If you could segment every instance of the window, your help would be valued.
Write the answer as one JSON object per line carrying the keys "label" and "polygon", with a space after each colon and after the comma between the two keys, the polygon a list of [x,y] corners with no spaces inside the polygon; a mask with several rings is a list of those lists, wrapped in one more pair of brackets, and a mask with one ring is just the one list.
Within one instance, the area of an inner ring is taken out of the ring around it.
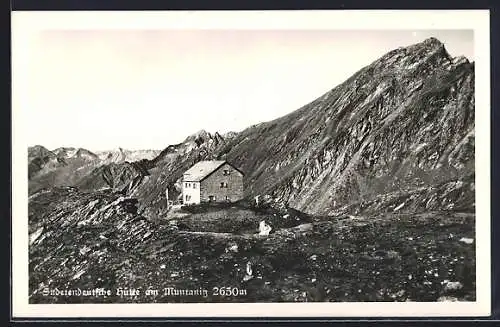
{"label": "window", "polygon": [[224,184],[222,181],[220,184],[220,188],[224,188]]}
{"label": "window", "polygon": [[189,183],[185,183],[185,188],[189,188]]}
{"label": "window", "polygon": [[193,188],[196,189],[197,188],[197,184],[195,183],[193,183]]}
{"label": "window", "polygon": [[221,182],[220,184],[220,188],[227,188],[228,186],[227,182]]}
{"label": "window", "polygon": [[185,200],[186,202],[190,201],[191,197],[190,195],[185,195]]}
{"label": "window", "polygon": [[230,174],[229,170],[223,170],[223,174],[224,176],[228,176]]}
{"label": "window", "polygon": [[228,196],[226,196],[225,199],[226,201],[230,201],[230,197]]}

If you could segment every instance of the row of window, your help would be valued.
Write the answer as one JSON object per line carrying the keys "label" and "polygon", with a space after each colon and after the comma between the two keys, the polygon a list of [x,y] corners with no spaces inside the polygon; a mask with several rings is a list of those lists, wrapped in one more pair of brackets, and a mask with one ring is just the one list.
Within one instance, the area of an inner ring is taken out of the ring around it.
{"label": "row of window", "polygon": [[[195,189],[197,188],[197,184],[195,183],[188,183],[186,182],[184,186],[186,187],[184,188],[191,188]],[[228,183],[226,182],[221,182],[220,184],[220,188],[228,188]]]}
{"label": "row of window", "polygon": [[[216,196],[212,195],[211,195],[208,197],[210,202],[215,201],[216,201]],[[230,201],[230,197],[229,196],[225,196],[225,201]]]}
{"label": "row of window", "polygon": [[188,183],[186,182],[184,186],[186,187],[184,188],[188,188],[192,187],[194,189],[198,188],[197,187],[197,183]]}
{"label": "row of window", "polygon": [[[191,196],[189,195],[185,195],[185,202],[189,202],[191,200]],[[209,198],[209,201],[214,201],[216,200],[216,196],[212,195],[211,195],[207,198]],[[229,196],[225,196],[225,199],[226,201],[230,201],[230,197]]]}

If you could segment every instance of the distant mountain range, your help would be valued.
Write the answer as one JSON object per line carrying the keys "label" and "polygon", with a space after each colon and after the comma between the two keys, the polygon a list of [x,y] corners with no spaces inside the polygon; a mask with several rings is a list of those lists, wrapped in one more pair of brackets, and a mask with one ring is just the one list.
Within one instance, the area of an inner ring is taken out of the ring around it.
{"label": "distant mountain range", "polygon": [[30,193],[34,192],[42,188],[57,186],[65,186],[78,184],[79,180],[99,167],[116,163],[121,163],[132,162],[144,159],[152,159],[161,152],[157,150],[128,150],[120,148],[114,150],[93,152],[83,148],[65,147],[57,148],[51,151],[41,145],[37,145],[28,148],[28,167],[29,187]]}
{"label": "distant mountain range", "polygon": [[131,162],[146,159],[150,160],[156,157],[161,151],[159,150],[129,150],[121,148],[118,148],[114,150],[104,151],[97,151],[96,154],[100,160],[107,162],[115,162],[113,163],[124,162],[126,161]]}
{"label": "distant mountain range", "polygon": [[86,191],[109,188],[121,191],[138,200],[141,213],[151,217],[161,216],[166,211],[164,195],[166,187],[175,196],[179,191],[179,180],[185,170],[200,160],[225,159],[245,172],[245,191],[248,198],[261,195],[278,204],[313,214],[329,214],[353,204],[377,201],[378,197],[390,194],[406,195],[423,188],[433,188],[447,183],[451,185],[450,196],[441,206],[448,209],[457,206],[474,208],[474,200],[469,195],[474,193],[474,65],[464,57],[452,58],[438,39],[430,38],[420,43],[393,50],[359,71],[342,83],[310,103],[283,117],[249,127],[239,133],[213,134],[203,131],[187,137],[182,143],[167,146],[163,151],[148,150],[136,151],[118,150],[94,153],[84,149],[62,148],[50,151],[40,146],[29,148],[30,194],[41,188],[63,185],[74,186]]}

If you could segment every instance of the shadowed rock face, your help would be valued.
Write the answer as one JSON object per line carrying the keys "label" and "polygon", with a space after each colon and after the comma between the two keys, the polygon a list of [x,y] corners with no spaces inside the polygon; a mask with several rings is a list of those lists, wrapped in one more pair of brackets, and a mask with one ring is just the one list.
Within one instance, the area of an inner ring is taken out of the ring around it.
{"label": "shadowed rock face", "polygon": [[28,148],[28,178],[30,179],[42,170],[46,166],[60,166],[65,163],[57,160],[57,155],[44,147],[39,145]]}
{"label": "shadowed rock face", "polygon": [[97,155],[85,149],[69,147],[63,147],[50,151],[42,146],[28,147],[28,187],[29,195],[41,189],[49,187],[75,185],[79,179],[85,176],[97,166],[99,165],[99,161]]}
{"label": "shadowed rock face", "polygon": [[227,147],[227,157],[247,173],[248,193],[253,194],[269,193],[297,209],[313,213],[327,213],[337,206],[362,199],[366,195],[363,190],[381,181],[379,189],[369,188],[371,192],[403,191],[416,186],[442,182],[449,178],[454,178],[473,173],[474,147],[474,66],[466,61],[450,58],[441,42],[430,38],[422,43],[392,51],[357,73],[345,82],[311,103],[285,117],[247,129],[234,138]]}

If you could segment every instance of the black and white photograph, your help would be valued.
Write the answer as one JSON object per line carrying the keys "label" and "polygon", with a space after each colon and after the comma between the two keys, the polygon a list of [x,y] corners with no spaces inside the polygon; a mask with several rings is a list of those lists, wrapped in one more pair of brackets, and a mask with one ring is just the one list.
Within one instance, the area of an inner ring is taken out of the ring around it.
{"label": "black and white photograph", "polygon": [[[425,303],[432,308],[419,314],[466,314],[489,312],[489,71],[488,34],[487,13],[429,13],[429,22],[421,19],[425,13],[365,13],[368,18],[337,12],[304,21],[256,13],[223,13],[220,21],[205,13],[156,13],[144,27],[122,18],[113,26],[113,13],[106,24],[83,25],[85,13],[59,13],[47,18],[30,20],[27,12],[13,18],[13,86],[14,174],[14,201],[20,203],[13,216],[14,247],[20,244],[16,265],[17,302],[40,313],[46,306],[76,304],[84,311],[85,306],[146,304],[211,305],[209,315],[220,306],[240,304],[238,313],[259,304],[258,309],[288,315],[298,314],[305,302],[319,304],[316,315],[366,315],[392,306],[392,315],[408,315]],[[124,306],[117,313],[131,316],[134,306]],[[293,304],[292,309],[272,309],[274,305]],[[360,309],[335,305],[361,305]]]}

